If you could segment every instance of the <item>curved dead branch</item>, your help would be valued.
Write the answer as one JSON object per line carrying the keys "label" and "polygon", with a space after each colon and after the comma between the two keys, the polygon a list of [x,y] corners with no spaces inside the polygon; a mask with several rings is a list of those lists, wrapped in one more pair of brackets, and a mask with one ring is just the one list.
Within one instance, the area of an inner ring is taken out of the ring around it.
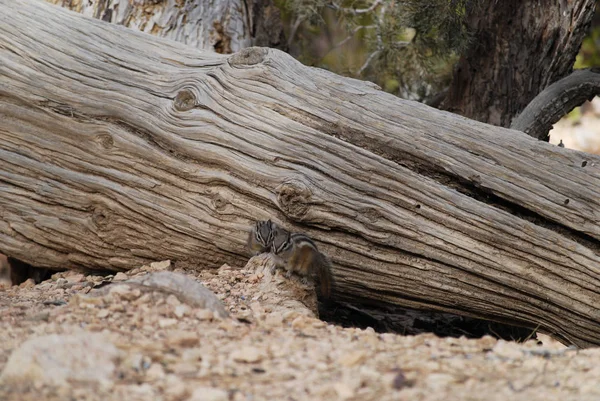
{"label": "curved dead branch", "polygon": [[548,134],[553,125],[574,108],[600,94],[600,68],[575,70],[573,73],[549,86],[533,99],[521,113],[513,120],[510,128],[524,132],[531,136],[540,140],[548,141]]}

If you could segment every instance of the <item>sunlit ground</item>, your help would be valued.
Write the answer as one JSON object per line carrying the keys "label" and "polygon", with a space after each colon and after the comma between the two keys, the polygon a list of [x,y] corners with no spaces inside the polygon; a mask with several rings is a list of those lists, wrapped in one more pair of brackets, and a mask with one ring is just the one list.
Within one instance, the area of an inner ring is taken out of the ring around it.
{"label": "sunlit ground", "polygon": [[558,144],[561,139],[566,148],[574,149],[596,154],[600,154],[600,97],[596,97],[590,102],[588,102],[559,121],[550,132],[550,143],[554,144]]}

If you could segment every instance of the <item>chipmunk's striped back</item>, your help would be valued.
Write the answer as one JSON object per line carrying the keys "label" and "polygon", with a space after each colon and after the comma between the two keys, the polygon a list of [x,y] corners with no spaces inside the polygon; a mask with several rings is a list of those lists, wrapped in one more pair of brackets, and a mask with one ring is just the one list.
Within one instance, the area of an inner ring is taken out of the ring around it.
{"label": "chipmunk's striped back", "polygon": [[288,271],[288,275],[294,272],[304,277],[316,277],[320,285],[320,293],[325,299],[330,297],[332,281],[331,276],[331,265],[328,258],[318,250],[317,246],[311,238],[304,234],[298,233],[291,233],[277,226],[274,230],[272,249],[272,253],[276,255],[279,265],[283,267]]}

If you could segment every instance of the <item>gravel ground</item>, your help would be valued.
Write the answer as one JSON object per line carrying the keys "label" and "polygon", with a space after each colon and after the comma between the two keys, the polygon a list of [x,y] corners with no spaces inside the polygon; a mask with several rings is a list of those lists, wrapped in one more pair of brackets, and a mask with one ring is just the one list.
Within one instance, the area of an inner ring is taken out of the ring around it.
{"label": "gravel ground", "polygon": [[272,276],[258,256],[245,267],[194,272],[175,269],[189,280],[200,282],[220,298],[230,316],[226,317],[192,303],[180,294],[142,288],[121,282],[171,268],[169,262],[160,262],[111,277],[88,276],[75,272],[56,273],[51,279],[36,285],[31,281],[0,291],[0,400],[8,400],[236,400],[488,400],[600,400],[600,349],[574,350],[546,338],[541,346],[536,340],[520,344],[485,337],[477,340],[461,338],[438,338],[431,334],[407,336],[330,325],[313,317],[314,303],[308,291],[298,299],[279,272]]}

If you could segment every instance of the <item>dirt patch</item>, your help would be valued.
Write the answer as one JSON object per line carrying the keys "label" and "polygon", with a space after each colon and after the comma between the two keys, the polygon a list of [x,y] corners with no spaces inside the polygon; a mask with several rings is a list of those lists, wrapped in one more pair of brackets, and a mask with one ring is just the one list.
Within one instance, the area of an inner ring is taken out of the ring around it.
{"label": "dirt patch", "polygon": [[[113,400],[360,400],[600,400],[599,349],[573,350],[547,338],[541,347],[536,340],[520,344],[484,337],[480,339],[439,338],[431,334],[408,336],[376,333],[373,329],[344,328],[325,323],[312,316],[314,305],[309,293],[299,294],[286,287],[289,282],[277,271],[272,277],[259,258],[254,258],[244,269],[225,266],[218,270],[191,271],[177,270],[189,279],[203,284],[219,298],[230,316],[226,318],[168,292],[107,283],[144,277],[157,270],[170,270],[168,262],[147,266],[111,277],[88,276],[75,272],[58,273],[38,285],[28,281],[0,292],[0,369],[3,373],[0,394],[1,400]],[[88,362],[99,351],[88,345],[91,335],[103,336],[101,344],[111,344],[111,358],[102,358],[102,380],[72,380],[72,376],[62,374],[65,382],[47,381],[50,366],[34,375],[21,374],[22,381],[6,373],[18,355],[28,355],[28,362],[38,367],[42,360],[36,361],[25,348],[55,355],[51,347],[59,347],[62,339],[75,350],[68,358],[54,357],[60,369],[77,369],[77,363]]]}

